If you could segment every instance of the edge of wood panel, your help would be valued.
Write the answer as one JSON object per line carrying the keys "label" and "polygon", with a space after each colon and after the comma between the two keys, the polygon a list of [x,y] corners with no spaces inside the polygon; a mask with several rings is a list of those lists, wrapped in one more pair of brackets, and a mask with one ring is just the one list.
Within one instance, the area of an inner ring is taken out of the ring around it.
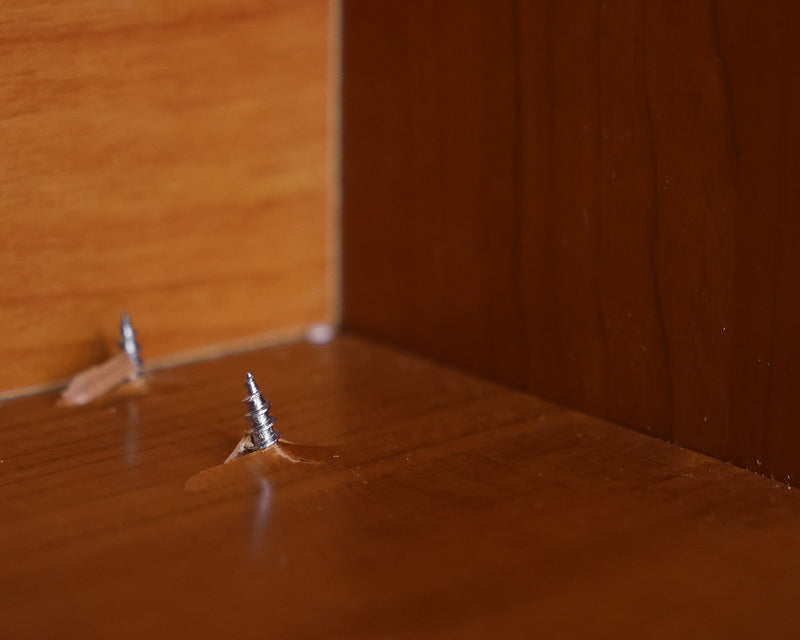
{"label": "edge of wood panel", "polygon": [[[175,366],[210,360],[226,356],[297,341],[309,336],[315,326],[333,326],[325,323],[307,325],[296,325],[249,336],[180,351],[145,360],[145,368],[149,371],[159,370]],[[0,402],[51,391],[65,386],[71,378],[63,378],[43,383],[0,391]]]}
{"label": "edge of wood panel", "polygon": [[343,74],[342,55],[342,0],[329,0],[328,11],[328,98],[327,121],[327,204],[328,269],[326,275],[327,301],[329,308],[328,317],[335,327],[341,326],[343,314],[342,287],[343,279],[342,244],[342,78]]}

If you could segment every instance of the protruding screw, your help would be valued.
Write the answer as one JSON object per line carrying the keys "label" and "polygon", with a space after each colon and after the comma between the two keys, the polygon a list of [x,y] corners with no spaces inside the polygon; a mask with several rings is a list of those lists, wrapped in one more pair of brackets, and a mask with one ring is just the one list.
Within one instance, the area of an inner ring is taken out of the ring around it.
{"label": "protruding screw", "polygon": [[265,449],[276,443],[280,437],[280,433],[274,430],[275,418],[269,412],[271,405],[270,401],[264,398],[251,373],[247,372],[246,388],[249,396],[242,401],[249,403],[250,411],[246,414],[252,426],[250,434],[255,449]]}
{"label": "protruding screw", "polygon": [[140,352],[140,346],[137,340],[137,335],[135,330],[132,325],[129,313],[123,311],[120,326],[121,336],[119,344],[126,353],[136,368],[136,376],[141,372],[143,364]]}

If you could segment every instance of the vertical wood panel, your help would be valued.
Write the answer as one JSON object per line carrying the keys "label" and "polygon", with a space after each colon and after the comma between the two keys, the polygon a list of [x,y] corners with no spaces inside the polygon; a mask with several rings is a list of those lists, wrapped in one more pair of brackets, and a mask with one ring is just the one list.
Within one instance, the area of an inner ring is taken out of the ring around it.
{"label": "vertical wood panel", "polygon": [[[377,218],[378,203],[404,188],[405,177],[388,170],[380,185],[360,180],[359,161],[403,153],[406,164],[421,163],[421,149],[398,137],[388,146],[381,134],[389,120],[397,130],[425,128],[426,148],[446,149],[439,162],[450,172],[460,172],[470,159],[445,143],[469,134],[473,124],[451,105],[449,127],[460,127],[460,137],[423,121],[431,93],[393,103],[390,113],[377,109],[364,121],[359,96],[367,84],[357,64],[345,57],[345,262],[345,324],[611,419],[783,478],[800,474],[800,440],[792,394],[800,382],[800,344],[795,332],[800,316],[792,289],[800,274],[798,228],[792,212],[798,198],[798,54],[790,39],[800,23],[796,3],[616,1],[588,2],[519,2],[497,8],[497,14],[510,17],[515,34],[481,59],[499,75],[513,71],[512,100],[501,135],[511,137],[512,165],[496,166],[512,179],[484,173],[481,185],[505,185],[509,198],[488,204],[475,197],[474,183],[430,182],[424,194],[396,204],[379,225],[364,227],[365,218]],[[453,202],[470,195],[474,206],[435,216],[419,202]],[[473,312],[493,322],[477,324],[458,300],[475,281],[482,287]],[[462,65],[461,75],[473,75],[472,91],[462,94],[462,101],[480,100],[486,89],[473,65]],[[367,25],[354,20],[345,31],[346,48],[364,44]],[[394,50],[375,42],[368,47],[373,68],[397,57]],[[434,37],[417,23],[403,31],[407,38]],[[375,291],[409,288],[402,303]],[[511,229],[504,243],[494,242],[489,229]],[[426,73],[434,74],[440,59],[432,51]],[[438,255],[437,262],[418,260],[419,255]],[[455,37],[447,31],[436,35],[450,43]],[[506,67],[508,41],[515,45]],[[411,256],[399,247],[416,244]],[[380,260],[364,260],[375,251]]]}
{"label": "vertical wood panel", "polygon": [[514,211],[515,105],[514,28],[510,2],[468,3],[451,1],[390,3],[344,2],[344,106],[343,121],[345,228],[343,251],[345,266],[344,296],[350,324],[393,335],[403,344],[445,356],[450,344],[472,342],[471,357],[502,373],[501,365],[520,366],[524,358],[515,345],[499,338],[519,316],[516,311],[515,256],[505,249],[517,241],[518,225]]}
{"label": "vertical wood panel", "polygon": [[148,357],[327,319],[331,314],[326,278],[329,263],[326,221],[327,0],[158,2],[112,3],[85,0],[62,3],[5,2],[0,30],[0,353],[0,391],[67,376],[102,357],[106,340],[114,335],[121,310],[131,311]]}
{"label": "vertical wood panel", "polygon": [[800,58],[794,40],[800,21],[800,8],[796,3],[773,1],[755,7],[744,3],[718,5],[719,45],[725,64],[731,102],[737,182],[735,288],[734,300],[733,373],[731,392],[731,451],[735,461],[784,477],[800,478],[800,434],[795,399],[800,377],[800,342],[797,335],[798,313],[795,290],[800,268],[795,256],[800,244],[800,230],[794,221],[798,192],[798,157],[796,116],[798,103],[798,65]]}

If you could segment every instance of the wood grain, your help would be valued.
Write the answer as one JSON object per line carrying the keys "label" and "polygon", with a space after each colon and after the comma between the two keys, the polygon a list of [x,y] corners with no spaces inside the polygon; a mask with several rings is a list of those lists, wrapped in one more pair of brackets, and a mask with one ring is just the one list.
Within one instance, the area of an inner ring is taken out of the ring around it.
{"label": "wood grain", "polygon": [[[800,233],[792,212],[800,194],[797,112],[799,54],[791,38],[800,23],[796,2],[661,2],[653,1],[473,3],[449,23],[408,18],[409,6],[373,8],[352,0],[344,3],[344,319],[345,325],[618,422],[787,480],[800,477],[800,441],[794,392],[800,384],[799,308],[793,290],[800,273],[797,255]],[[487,43],[480,56],[469,57],[470,40]],[[438,13],[423,3],[409,3],[419,15]]]}
{"label": "wood grain", "polygon": [[[796,638],[800,625],[796,602],[800,556],[794,543],[800,533],[800,495],[783,485],[688,450],[351,336],[324,346],[292,344],[155,373],[144,394],[116,396],[83,408],[56,408],[54,393],[8,402],[0,407],[0,636],[14,638],[270,637],[558,637],[673,638],[677,637]],[[270,450],[218,467],[247,426],[240,403],[246,370],[252,370],[270,399],[283,437],[317,465],[294,462]]]}
{"label": "wood grain", "polygon": [[327,1],[221,1],[108,3],[95,0],[65,2],[4,2],[0,36],[0,213],[3,222],[0,237],[0,390],[62,378],[102,359],[108,338],[115,336],[120,311],[129,310],[143,339],[146,358],[331,318],[330,258],[326,204]]}

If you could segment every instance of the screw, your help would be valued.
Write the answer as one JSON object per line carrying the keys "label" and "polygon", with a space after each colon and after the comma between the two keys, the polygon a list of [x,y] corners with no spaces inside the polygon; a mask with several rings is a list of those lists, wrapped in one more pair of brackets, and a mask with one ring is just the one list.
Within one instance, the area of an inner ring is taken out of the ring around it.
{"label": "screw", "polygon": [[119,343],[122,348],[126,353],[136,368],[136,377],[141,371],[143,364],[140,353],[140,346],[137,340],[137,335],[135,330],[132,325],[129,313],[123,312],[121,318],[120,327],[121,337]]}
{"label": "screw", "polygon": [[248,403],[251,410],[246,415],[252,426],[250,434],[254,449],[265,449],[276,443],[280,437],[280,433],[273,429],[276,419],[269,412],[271,405],[270,401],[264,398],[251,373],[247,372],[246,386],[249,396],[242,401]]}

